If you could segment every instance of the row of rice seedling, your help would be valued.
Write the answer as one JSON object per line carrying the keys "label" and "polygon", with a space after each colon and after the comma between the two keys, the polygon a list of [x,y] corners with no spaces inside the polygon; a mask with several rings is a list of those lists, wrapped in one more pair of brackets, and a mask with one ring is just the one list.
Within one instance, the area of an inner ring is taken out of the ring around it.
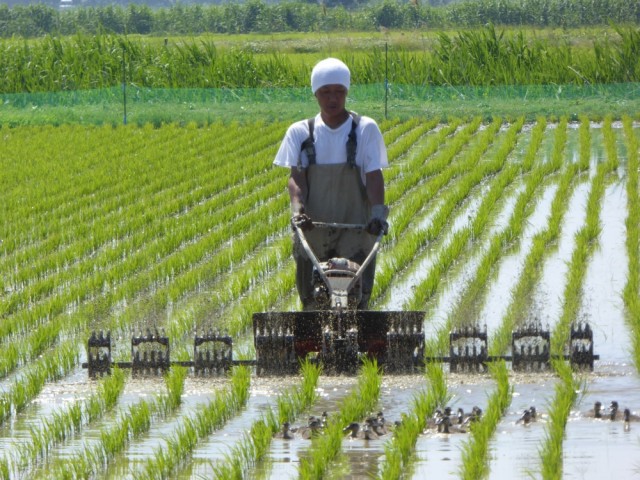
{"label": "row of rice seedling", "polygon": [[[34,350],[28,350],[22,353],[25,355],[30,355],[30,359],[34,357],[41,351],[38,349]],[[52,325],[49,323],[40,328],[37,332],[43,330],[51,332]],[[49,333],[48,338],[51,339],[49,343],[55,339],[57,333],[55,330],[53,333]],[[46,343],[40,341],[36,342],[42,347],[46,346]],[[36,336],[36,332],[32,333],[30,338],[39,338],[39,336]],[[267,192],[268,196],[272,196],[274,192]],[[10,323],[4,328],[9,328],[11,324]],[[62,305],[60,308],[64,308]],[[234,233],[239,233],[237,232],[231,232]],[[15,361],[14,364],[15,367]]]}
{"label": "row of rice seedling", "polygon": [[427,386],[414,397],[413,404],[409,413],[404,415],[400,424],[395,427],[393,438],[386,443],[384,448],[385,454],[377,478],[387,480],[403,478],[411,472],[412,457],[418,437],[422,434],[427,426],[427,419],[431,417],[439,406],[444,405],[451,399],[447,389],[446,377],[442,365],[430,363],[425,366],[425,374],[427,381]]}
{"label": "row of rice seedling", "polygon": [[112,460],[119,454],[133,441],[139,438],[151,428],[153,422],[160,422],[166,419],[176,411],[181,403],[181,396],[183,392],[186,369],[180,367],[171,369],[165,377],[166,392],[157,394],[152,401],[142,400],[129,406],[121,411],[118,417],[101,430],[99,439],[89,443],[85,443],[82,449],[78,451],[68,458],[57,458],[48,472],[47,478],[65,479],[88,478],[94,478],[104,472]]}
{"label": "row of rice seedling", "polygon": [[[396,215],[392,210],[391,219],[394,225],[398,225],[398,231],[403,232],[417,213],[421,211],[426,203],[434,197],[435,193],[449,183],[451,179],[456,177],[471,169],[473,164],[468,158],[457,164],[452,162],[456,156],[470,140],[480,124],[480,119],[476,119],[468,125],[445,146],[441,146],[442,142],[454,132],[459,122],[453,121],[451,127],[440,131],[418,156],[420,164],[415,166],[410,170],[417,176],[410,185],[401,185],[395,192],[392,185],[389,189],[388,197],[393,205],[394,198],[399,198],[412,184],[420,186],[410,191],[409,202],[403,201]],[[402,270],[415,258],[415,254],[440,232],[430,228],[405,235],[399,235],[391,231],[391,247],[380,263],[380,270],[376,275],[376,282],[372,294],[375,303],[381,301],[382,294],[389,286],[395,273]],[[435,157],[425,161],[439,149],[439,154]],[[433,177],[421,184],[423,178]]]}
{"label": "row of rice seedling", "polygon": [[626,249],[629,265],[627,280],[623,293],[623,298],[626,310],[626,318],[633,332],[632,342],[636,369],[640,371],[640,232],[640,199],[638,185],[638,176],[639,162],[638,158],[639,146],[638,137],[634,134],[632,120],[626,116],[623,120],[623,125],[628,155],[626,172],[627,178],[626,184],[627,202],[627,218],[625,222],[627,235],[626,240]]}
{"label": "row of rice seedling", "polygon": [[[385,478],[399,478],[399,473],[409,468],[412,452],[418,437],[426,425],[426,419],[430,417],[437,406],[441,406],[447,401],[448,397],[443,369],[440,365],[428,364],[427,369],[429,388],[417,396],[412,413],[403,420],[403,424],[398,430],[396,438],[384,449],[386,454],[380,477]],[[480,224],[486,224],[489,217],[488,212],[493,209],[496,202],[504,190],[515,178],[518,170],[515,166],[505,169],[493,180],[490,190],[485,194],[473,229],[479,234],[483,229]],[[494,155],[503,163],[515,147],[518,136],[524,122],[520,118],[509,130]],[[442,342],[442,338],[435,338],[428,342],[425,351],[426,357],[439,355]],[[500,414],[504,407],[504,384],[499,391],[498,397],[501,401],[499,410]],[[445,336],[449,329],[443,326],[438,337]],[[487,430],[486,438],[490,435],[491,431]],[[496,417],[493,413],[490,418]],[[397,447],[393,442],[398,442]]]}
{"label": "row of rice seedling", "polygon": [[[495,132],[487,128],[483,141],[468,155],[475,158],[475,168],[457,182],[447,193],[447,198],[443,207],[433,219],[429,229],[439,230],[449,221],[449,217],[453,207],[462,203],[467,197],[470,191],[485,178],[501,171],[505,164],[506,159],[502,157],[494,157],[479,163],[480,156],[484,153],[495,138]],[[446,271],[456,260],[472,237],[472,233],[477,233],[477,229],[472,229],[470,225],[461,229],[454,234],[449,242],[439,253],[429,275],[416,285],[413,298],[404,306],[409,309],[418,309],[423,308],[427,301],[436,291],[441,280],[440,273]],[[499,127],[501,122],[498,118],[492,125]],[[517,123],[514,128],[519,129]]]}
{"label": "row of rice seedling", "polygon": [[168,216],[169,216],[169,215],[168,214]]}
{"label": "row of rice seedling", "polygon": [[[460,300],[449,314],[452,322],[459,318],[461,323],[466,323],[461,319],[477,316],[481,309],[485,296],[488,291],[486,287],[495,271],[495,266],[503,255],[514,245],[514,241],[520,236],[524,228],[526,215],[531,212],[529,206],[538,188],[542,183],[545,177],[554,170],[547,167],[551,164],[540,162],[532,172],[533,162],[540,148],[546,127],[545,119],[539,119],[537,124],[531,129],[529,146],[520,162],[510,162],[505,179],[509,178],[518,173],[526,178],[523,190],[516,199],[513,212],[505,229],[492,237],[478,264],[475,275],[465,287],[465,291]],[[501,348],[496,354],[505,353]],[[505,143],[502,148],[506,149],[509,145]],[[516,142],[515,136],[512,141]]]}
{"label": "row of rice seedling", "polygon": [[[105,258],[95,258],[95,242],[99,240],[99,245],[111,245],[114,238],[122,237],[116,232],[112,232],[107,229],[102,230],[94,228],[93,235],[86,235],[80,231],[75,237],[79,239],[89,236],[89,239],[81,243],[87,246],[77,250],[69,246],[57,252],[61,258],[53,259],[48,265],[55,265],[59,271],[61,264],[66,274],[58,280],[57,275],[49,279],[47,273],[48,268],[46,263],[42,263],[38,261],[33,262],[36,270],[34,274],[36,278],[42,275],[46,277],[44,281],[40,280],[33,286],[39,288],[40,284],[46,282],[54,285],[63,283],[77,277],[83,278],[92,273],[96,266],[101,269],[109,265],[122,256],[126,255],[126,250],[108,248],[102,251]],[[12,300],[14,308],[24,305],[24,301],[13,301],[18,295],[35,300],[45,292],[32,291],[34,289],[20,289],[13,296]],[[85,222],[77,221],[78,228],[83,228]],[[104,240],[100,241],[95,235],[104,236]],[[54,222],[49,222],[52,229],[56,229]],[[141,215],[133,215],[133,218],[139,219]],[[66,231],[64,235],[69,236],[73,234]],[[42,264],[44,268],[39,269],[37,264]],[[17,278],[15,282],[25,282]],[[25,263],[29,262],[31,258],[26,258]],[[21,269],[20,271],[30,271]]]}
{"label": "row of rice seedling", "polygon": [[306,410],[316,401],[317,395],[316,389],[321,371],[321,367],[306,361],[301,364],[300,373],[302,377],[301,384],[297,388],[283,392],[277,397],[277,408],[275,412],[270,407],[258,420],[254,421],[248,433],[226,454],[224,459],[217,462],[212,466],[216,478],[222,479],[235,478],[245,478],[250,469],[266,456],[274,435],[281,427],[284,422],[293,422],[300,413]]}
{"label": "row of rice seedling", "polygon": [[[411,197],[410,203],[403,202],[403,207],[398,216],[398,223],[402,226],[406,225],[436,193],[453,179],[458,178],[458,182],[471,172],[499,128],[501,122],[497,119],[487,130],[480,135],[477,144],[472,147],[471,151],[462,161],[452,164],[421,186]],[[420,228],[400,237],[400,241],[393,245],[393,249],[385,261],[394,266],[395,271],[403,269],[414,259],[417,252],[430,242],[436,239],[446,224],[451,213],[461,200],[460,190],[451,189],[441,203],[441,207],[434,216],[428,228]],[[426,164],[434,169],[438,171],[445,166],[467,145],[479,123],[474,121],[461,131],[446,148],[440,150],[439,155]],[[373,297],[378,295],[375,290],[383,291],[390,283],[393,277],[392,269],[379,275]]]}
{"label": "row of rice seedling", "polygon": [[[486,414],[478,424],[474,425],[469,442],[464,447],[462,470],[461,475],[465,478],[481,478],[487,475],[487,465],[486,457],[490,438],[510,401],[511,390],[504,361],[491,365],[490,373],[496,379],[497,387],[489,401]],[[510,334],[519,319],[526,319],[526,307],[531,303],[530,291],[539,273],[536,273],[541,261],[540,255],[544,250],[533,248],[525,261],[525,267],[520,275],[520,279],[512,290],[511,300],[498,330],[492,337],[490,355],[498,355],[506,353],[510,340]],[[555,173],[560,167],[560,160],[565,143],[565,128],[561,124],[556,131],[554,150],[554,158],[549,162],[540,164],[532,171],[518,200],[507,229],[495,237],[501,245],[508,246],[522,231],[524,217],[523,212],[534,193],[548,175]],[[525,158],[533,159],[541,141],[546,121],[538,123],[538,128],[534,129],[532,142]],[[565,202],[566,190],[559,188],[553,204],[559,207]],[[576,172],[570,168],[564,178],[570,182]],[[562,209],[555,208],[556,219],[561,217]],[[544,234],[537,234],[538,241],[544,239]],[[525,164],[532,165],[528,160]]]}
{"label": "row of rice seedling", "polygon": [[[131,222],[135,221],[139,223],[141,218],[144,218],[145,214],[144,209],[148,210],[148,206],[143,205],[139,202],[131,202],[135,197],[130,194],[129,202],[125,199],[126,204],[130,202],[132,206],[122,209],[122,204],[116,206],[110,210],[112,211],[116,210],[124,221],[122,227],[118,226],[120,231],[93,229],[93,235],[83,243],[83,247],[77,251],[75,248],[66,248],[60,254],[67,258],[54,258],[50,260],[46,258],[36,261],[34,266],[37,275],[43,275],[52,267],[58,267],[67,263],[75,263],[74,259],[79,258],[84,258],[90,253],[94,252],[103,245],[108,245],[112,242],[114,237],[118,239],[118,246],[122,251],[125,247],[127,242],[121,243],[129,237],[132,230],[135,230],[135,226]],[[191,176],[185,178],[192,181],[184,182],[183,194],[175,196],[177,192],[170,191],[165,194],[165,198],[157,195],[150,195],[153,201],[158,201],[161,209],[160,214],[157,218],[162,219],[175,216],[176,212],[180,212],[187,207],[180,204],[184,202],[184,197],[190,198],[195,195],[191,191],[195,190],[198,197],[193,201],[202,201],[205,195],[201,190],[215,192],[212,188],[221,188],[216,182],[210,182],[212,175],[210,166],[206,171],[206,163],[201,160],[199,162],[201,166],[199,168],[202,172],[195,171],[187,165],[185,165],[187,171],[190,171]],[[72,223],[76,224],[76,229],[83,229],[84,222],[78,221],[77,217],[81,217],[87,216],[87,212],[79,209],[76,215],[72,219]],[[106,210],[99,207],[99,203],[91,206],[93,208],[100,208],[99,213],[95,216],[102,215],[105,222],[110,220]],[[203,181],[205,186],[195,189],[192,180],[193,176]],[[167,161],[167,157],[160,155],[159,165],[170,162]],[[153,178],[155,169],[150,169],[146,176],[148,178]],[[70,234],[69,233],[66,225],[60,227],[68,238]],[[52,233],[57,230],[56,222],[50,222]],[[111,260],[114,255],[120,255],[120,251],[115,251],[106,261]],[[162,181],[166,183],[168,176],[163,176]],[[25,280],[18,278],[14,281],[17,283]],[[144,237],[141,239],[135,239],[139,242],[146,241]],[[150,192],[141,189],[141,193],[145,194]],[[27,265],[33,258],[26,258]],[[253,165],[245,170],[256,169]],[[277,137],[272,136],[272,145]],[[14,275],[21,275],[19,271]],[[205,171],[208,175],[202,176]],[[63,202],[68,204],[68,199]],[[72,193],[71,198],[76,197]],[[219,177],[217,178],[225,178],[225,176]],[[209,183],[214,184],[209,187]],[[200,148],[206,148],[204,145]],[[238,172],[236,176],[242,173]],[[227,168],[231,168],[228,164]],[[39,264],[43,265],[41,268]]]}
{"label": "row of rice seedling", "polygon": [[[618,167],[618,161],[610,118],[606,118],[603,124],[604,143],[607,154],[606,160],[598,164],[587,202],[586,223],[575,235],[575,244],[570,263],[563,299],[562,311],[559,320],[553,330],[551,340],[551,355],[564,355],[572,321],[576,321],[580,312],[580,305],[583,295],[583,281],[589,259],[597,243],[600,230],[600,209],[608,175]],[[546,437],[540,452],[543,479],[559,478],[562,474],[562,445],[566,423],[571,409],[584,382],[579,376],[573,374],[571,368],[566,362],[554,359],[551,364],[560,378],[555,389],[555,394],[549,414],[550,419],[546,429]]]}
{"label": "row of rice seedling", "polygon": [[[499,361],[489,366],[489,372],[496,381],[496,388],[489,399],[485,414],[481,420],[473,425],[469,441],[464,444],[461,471],[461,478],[485,478],[488,472],[487,456],[489,449],[489,443],[505,410],[511,402],[511,390],[505,361]],[[545,178],[556,171],[557,166],[553,163],[540,163],[531,172],[527,179],[523,190],[516,201],[513,213],[506,228],[494,237],[478,268],[478,274],[467,289],[473,298],[481,294],[479,287],[486,284],[488,273],[500,257],[499,252],[504,253],[522,233],[526,220],[525,212],[536,191],[543,183]],[[513,314],[509,313],[503,317],[500,330],[492,336],[489,354],[494,355],[506,354],[510,339],[503,332],[510,334],[514,324]],[[522,164],[524,173],[528,173],[533,164],[533,160],[538,152],[546,125],[546,121],[540,120],[532,132],[530,145]],[[517,298],[513,295],[511,305],[517,304]],[[521,278],[525,278],[528,272],[522,272]]]}
{"label": "row of rice seedling", "polygon": [[210,434],[243,408],[249,397],[250,371],[246,366],[233,367],[235,371],[231,379],[231,383],[228,389],[218,392],[212,400],[198,409],[192,416],[181,417],[178,425],[167,439],[165,445],[157,448],[152,456],[145,461],[141,470],[134,471],[134,477],[143,479],[156,478],[169,478],[171,474],[189,455],[199,440]]}
{"label": "row of rice seedling", "polygon": [[360,420],[373,411],[378,402],[382,378],[382,373],[375,362],[364,358],[358,377],[357,387],[341,402],[339,411],[327,421],[323,434],[312,440],[312,446],[308,456],[300,459],[299,472],[299,477],[303,479],[319,479],[324,477],[330,469],[331,463],[340,451],[344,435],[343,430],[349,423]]}
{"label": "row of rice seedling", "polygon": [[76,342],[68,340],[59,345],[56,349],[45,353],[28,367],[25,368],[26,372],[21,371],[11,383],[0,394],[0,426],[4,423],[7,419],[23,410],[40,392],[46,382],[62,378],[75,368],[78,356],[78,348]]}
{"label": "row of rice seedling", "polygon": [[73,435],[78,435],[84,427],[101,418],[115,406],[123,390],[125,379],[124,371],[115,368],[111,375],[102,379],[95,391],[89,398],[83,401],[77,401],[70,405],[53,413],[51,419],[44,419],[41,425],[30,427],[30,437],[27,441],[16,442],[15,449],[10,452],[10,457],[6,453],[0,461],[3,465],[0,471],[8,472],[3,477],[0,473],[0,478],[7,478],[24,476],[35,467],[37,460],[49,460],[49,453],[54,446],[61,444]]}

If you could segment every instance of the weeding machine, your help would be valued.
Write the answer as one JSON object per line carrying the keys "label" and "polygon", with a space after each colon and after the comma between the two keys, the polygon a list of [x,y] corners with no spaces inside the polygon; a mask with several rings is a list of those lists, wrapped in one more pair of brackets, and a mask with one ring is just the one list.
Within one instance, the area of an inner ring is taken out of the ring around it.
{"label": "weeding machine", "polygon": [[[379,235],[362,264],[357,263],[345,258],[332,258],[320,263],[299,225],[294,225],[294,231],[313,266],[313,293],[316,310],[296,312],[266,312],[253,314],[253,322],[257,369],[259,374],[271,374],[297,371],[300,359],[310,357],[321,362],[326,370],[337,373],[350,373],[356,370],[360,356],[365,355],[376,359],[386,372],[409,371],[422,362],[424,347],[423,324],[425,313],[418,311],[377,311],[361,310],[357,308],[362,296],[362,274],[378,252],[383,233]],[[314,223],[314,228],[324,228],[334,230],[347,230],[369,236],[362,225],[327,223]]]}

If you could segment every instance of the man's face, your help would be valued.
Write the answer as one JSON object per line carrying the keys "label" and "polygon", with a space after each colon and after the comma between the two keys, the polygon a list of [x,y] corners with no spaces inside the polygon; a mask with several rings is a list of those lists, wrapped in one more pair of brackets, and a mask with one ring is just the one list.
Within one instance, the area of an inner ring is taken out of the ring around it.
{"label": "man's face", "polygon": [[331,84],[319,88],[315,93],[323,118],[326,123],[335,122],[342,122],[345,118],[345,107],[348,90],[342,84]]}

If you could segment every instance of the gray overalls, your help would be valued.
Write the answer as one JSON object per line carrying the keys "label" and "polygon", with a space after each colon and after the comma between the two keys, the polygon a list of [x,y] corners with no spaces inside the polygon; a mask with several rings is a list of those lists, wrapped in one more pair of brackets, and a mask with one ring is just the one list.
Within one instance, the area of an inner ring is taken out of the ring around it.
{"label": "gray overalls", "polygon": [[[322,165],[316,164],[313,154],[309,156],[309,165],[306,170],[308,193],[304,203],[306,214],[315,222],[358,224],[367,224],[370,218],[371,206],[358,168],[355,163],[355,150],[346,163]],[[344,257],[361,265],[373,246],[377,238],[362,230],[352,230],[317,228],[304,233],[308,243],[320,262],[324,262],[334,257]],[[294,235],[294,256],[297,266],[296,284],[304,310],[315,310],[312,286],[313,264],[308,258],[297,237]],[[362,299],[357,309],[367,309],[375,275],[375,258],[362,273]],[[310,137],[314,128],[310,124]]]}

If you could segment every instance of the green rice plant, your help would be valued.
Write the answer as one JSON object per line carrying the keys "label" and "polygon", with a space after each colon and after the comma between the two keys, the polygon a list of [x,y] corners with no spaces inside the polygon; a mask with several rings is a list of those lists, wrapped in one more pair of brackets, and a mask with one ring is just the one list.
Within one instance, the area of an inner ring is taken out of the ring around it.
{"label": "green rice plant", "polygon": [[315,479],[322,478],[328,470],[332,461],[340,451],[343,437],[343,430],[348,424],[361,418],[374,409],[379,397],[381,382],[381,373],[375,360],[363,358],[358,377],[357,388],[341,402],[340,411],[333,417],[329,419],[322,435],[312,440],[312,447],[308,456],[300,459],[299,471],[299,477],[305,479]]}
{"label": "green rice plant", "polygon": [[288,390],[279,395],[277,401],[277,413],[270,408],[257,420],[253,423],[248,433],[225,455],[224,460],[216,462],[213,466],[214,477],[219,479],[234,478],[242,478],[246,476],[249,469],[266,456],[274,434],[280,429],[283,422],[293,422],[298,414],[312,405],[315,401],[317,396],[316,389],[318,380],[321,370],[321,366],[312,364],[308,360],[301,363],[302,384],[294,390]]}
{"label": "green rice plant", "polygon": [[246,366],[234,367],[229,388],[217,393],[213,400],[197,410],[194,415],[182,418],[171,436],[167,438],[164,446],[155,450],[153,457],[149,457],[143,464],[142,469],[134,472],[134,478],[167,478],[194,449],[200,439],[204,438],[225,423],[231,416],[236,414],[245,405],[249,395],[250,371]]}
{"label": "green rice plant", "polygon": [[488,367],[492,377],[496,379],[497,387],[488,400],[487,406],[480,421],[475,423],[470,431],[471,438],[463,445],[462,463],[460,477],[464,479],[473,479],[486,478],[488,471],[488,464],[487,459],[489,446],[489,442],[511,401],[512,389],[509,385],[508,370],[504,361],[490,363]]}
{"label": "green rice plant", "polygon": [[66,341],[58,346],[55,350],[48,352],[39,359],[22,375],[13,382],[10,387],[0,394],[0,424],[4,423],[14,412],[19,413],[40,392],[46,382],[64,377],[74,368],[78,357],[77,344],[72,341]]}
{"label": "green rice plant", "polygon": [[[610,129],[612,120],[606,117],[603,129],[608,159],[597,166],[596,173],[592,180],[592,186],[587,202],[586,225],[575,234],[575,244],[570,263],[564,295],[561,316],[552,333],[551,344],[551,354],[557,357],[564,354],[570,331],[571,324],[578,316],[581,300],[583,295],[582,286],[587,266],[587,262],[597,243],[600,230],[599,221],[600,207],[603,195],[606,178],[617,166],[617,155]],[[574,375],[569,365],[559,359],[554,359],[552,366],[560,378],[549,415],[551,421],[547,424],[545,441],[541,450],[542,475],[544,479],[560,478],[562,474],[562,442],[568,416],[584,381]]]}
{"label": "green rice plant", "polygon": [[426,363],[425,372],[428,383],[427,389],[421,391],[413,398],[413,406],[410,413],[403,415],[401,423],[395,428],[393,437],[384,444],[385,455],[377,479],[392,479],[403,478],[411,469],[412,457],[418,437],[427,428],[427,419],[432,417],[435,411],[439,406],[446,405],[450,398],[448,391],[444,371],[441,365],[434,363]]}
{"label": "green rice plant", "polygon": [[628,155],[626,172],[627,216],[625,223],[627,232],[626,241],[626,251],[629,265],[627,279],[623,292],[623,299],[625,306],[626,319],[633,333],[632,342],[636,369],[640,369],[640,269],[640,198],[638,186],[638,155],[639,145],[638,138],[634,131],[632,121],[626,116],[623,120],[623,126]]}

